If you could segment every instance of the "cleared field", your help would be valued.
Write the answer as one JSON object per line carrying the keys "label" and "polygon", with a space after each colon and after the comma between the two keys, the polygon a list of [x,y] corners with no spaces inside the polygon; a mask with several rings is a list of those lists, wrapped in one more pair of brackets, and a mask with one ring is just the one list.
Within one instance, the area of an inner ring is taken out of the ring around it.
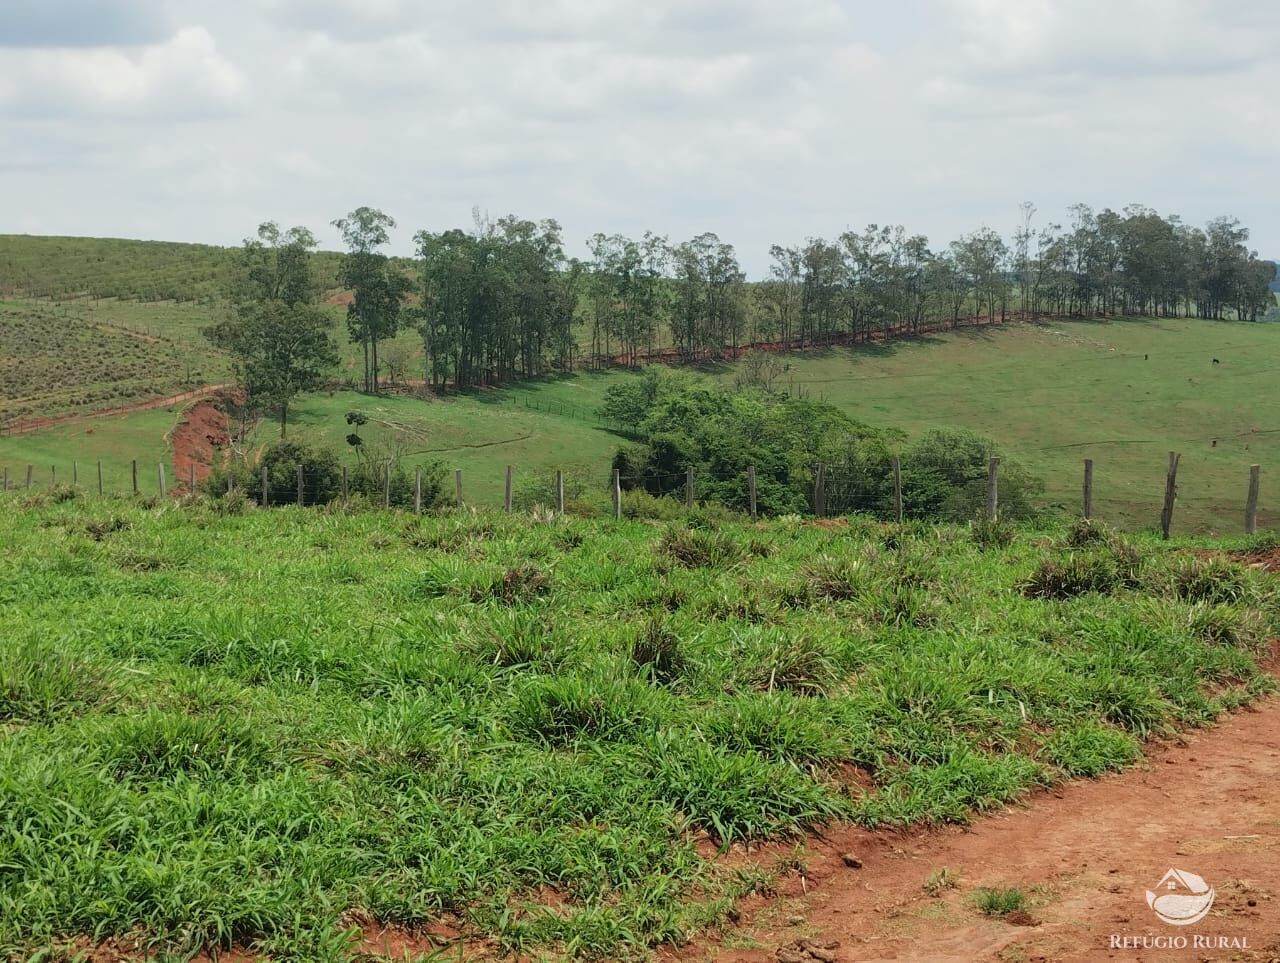
{"label": "cleared field", "polygon": [[[309,396],[300,400],[289,431],[292,437],[337,450],[352,458],[345,439],[352,429],[344,419],[347,412],[358,409],[371,420],[359,432],[374,455],[398,444],[410,462],[423,456],[464,472],[464,496],[470,504],[493,506],[502,504],[505,466],[514,465],[518,489],[539,483],[548,492],[556,469],[566,471],[571,491],[585,485],[603,492],[608,482],[610,458],[622,440],[593,416],[603,391],[617,376],[585,376],[428,401],[408,396],[374,397],[348,391]],[[254,438],[261,445],[278,437],[278,425],[262,421]]]}
{"label": "cleared field", "polygon": [[131,486],[131,460],[139,462],[140,490],[149,494],[157,488],[157,464],[170,460],[165,440],[177,420],[181,406],[140,411],[117,417],[77,417],[40,431],[0,437],[0,467],[7,470],[11,488],[24,484],[27,464],[33,465],[33,488],[42,489],[49,487],[55,469],[58,482],[71,482],[74,461],[78,466],[80,487],[87,492],[96,492],[96,462],[102,460],[104,491],[107,495],[128,493]]}
{"label": "cleared field", "polygon": [[1199,561],[1109,539],[1067,550],[1061,533],[1023,533],[1005,548],[980,548],[964,529],[856,524],[831,530],[806,524],[674,526],[470,514],[438,518],[283,509],[228,512],[213,505],[35,498],[0,496],[0,602],[8,639],[0,667],[0,953],[17,956],[120,937],[170,951],[239,946],[282,959],[346,960],[363,934],[389,924],[416,947],[461,939],[564,956],[627,957],[716,921],[744,894],[767,889],[788,864],[716,863],[717,845],[805,833],[837,820],[878,827],[960,819],[1045,784],[1132,764],[1148,735],[1206,722],[1273,685],[1254,663],[1280,613],[1270,577],[1232,563]]}
{"label": "cleared field", "polygon": [[[1045,480],[1050,500],[1078,512],[1083,458],[1095,459],[1095,514],[1124,527],[1151,527],[1158,521],[1168,451],[1182,453],[1176,524],[1193,530],[1240,531],[1250,464],[1263,465],[1262,523],[1280,526],[1280,489],[1266,479],[1280,473],[1280,394],[1272,390],[1280,370],[1280,324],[1127,318],[1109,322],[1068,322],[969,329],[949,334],[787,357],[788,370],[774,386],[827,400],[871,424],[900,428],[910,436],[948,425],[968,427],[990,437]],[[730,381],[738,369],[731,366],[716,375]]]}

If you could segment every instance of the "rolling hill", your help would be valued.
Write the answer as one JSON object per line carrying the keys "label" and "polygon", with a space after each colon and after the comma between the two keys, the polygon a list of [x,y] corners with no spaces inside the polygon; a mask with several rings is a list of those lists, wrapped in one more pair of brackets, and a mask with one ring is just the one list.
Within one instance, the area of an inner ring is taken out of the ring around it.
{"label": "rolling hill", "polygon": [[[1047,501],[1071,512],[1077,508],[1081,459],[1094,458],[1097,514],[1127,527],[1151,526],[1158,515],[1167,451],[1182,452],[1178,524],[1196,529],[1238,530],[1249,464],[1262,464],[1265,477],[1280,452],[1280,400],[1268,389],[1280,361],[1280,326],[1180,319],[1126,319],[989,326],[912,339],[789,355],[776,388],[829,401],[861,420],[916,436],[931,428],[956,424],[981,432],[1045,480]],[[65,239],[39,239],[34,244],[52,259],[44,271],[62,287],[52,302],[18,291],[0,305],[0,335],[8,360],[0,395],[0,421],[35,415],[71,415],[47,430],[0,438],[0,460],[15,478],[28,462],[40,466],[37,479],[48,479],[52,465],[103,460],[109,487],[123,485],[132,459],[151,466],[167,457],[167,439],[182,406],[107,418],[89,416],[90,409],[227,380],[230,366],[198,334],[221,309],[217,300],[200,299],[199,270],[219,271],[219,250],[189,245],[131,246],[133,242],[85,242],[80,248]],[[624,439],[599,422],[594,413],[608,385],[633,375],[617,370],[530,382],[436,401],[407,396],[368,397],[343,390],[300,398],[294,434],[345,449],[345,412],[357,408],[370,415],[375,437],[407,452],[465,470],[468,501],[493,504],[501,500],[503,466],[516,465],[518,485],[543,486],[557,467],[569,471],[572,485],[603,487],[610,457]],[[78,296],[98,270],[113,278],[141,258],[152,258],[159,276],[185,279],[189,300],[142,300],[135,280],[133,298]],[[706,376],[728,383],[738,374],[736,364],[705,367]],[[0,268],[17,262],[12,238],[0,238]],[[253,439],[259,445],[274,437],[274,426],[262,424]],[[1276,519],[1264,480],[1262,520]],[[409,333],[399,345],[411,358],[417,337]]]}

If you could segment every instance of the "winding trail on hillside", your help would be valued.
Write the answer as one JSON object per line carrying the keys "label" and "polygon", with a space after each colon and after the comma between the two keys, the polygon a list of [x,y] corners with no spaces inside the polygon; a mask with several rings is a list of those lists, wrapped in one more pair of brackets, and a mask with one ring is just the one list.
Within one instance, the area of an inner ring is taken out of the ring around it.
{"label": "winding trail on hillside", "polygon": [[[979,818],[969,826],[897,833],[844,829],[806,845],[804,875],[790,874],[772,899],[752,897],[741,905],[740,925],[717,940],[664,952],[665,960],[713,960],[722,963],[807,963],[811,961],[949,961],[1280,960],[1280,696],[1272,695],[1225,718],[1212,728],[1193,731],[1150,752],[1142,768],[1093,780],[1076,780],[1028,799],[1028,804]],[[1161,922],[1145,899],[1171,867],[1196,874],[1215,888],[1211,912],[1198,923],[1179,927]],[[972,906],[972,890],[979,887],[1019,887],[1033,897],[1028,911],[1005,918],[984,917]],[[931,895],[923,889],[927,877],[945,867],[960,883]],[[1186,949],[1143,948],[1142,939],[1186,937]],[[1235,941],[1195,948],[1194,937]],[[1280,640],[1273,640],[1271,667],[1275,669]],[[1139,942],[1113,947],[1113,937]]]}
{"label": "winding trail on hillside", "polygon": [[181,403],[211,396],[216,393],[234,387],[228,383],[211,383],[181,393],[144,399],[121,406],[78,412],[71,412],[60,415],[23,419],[4,426],[0,434],[7,435],[23,434],[53,427],[80,419],[118,416],[138,411],[167,407]]}

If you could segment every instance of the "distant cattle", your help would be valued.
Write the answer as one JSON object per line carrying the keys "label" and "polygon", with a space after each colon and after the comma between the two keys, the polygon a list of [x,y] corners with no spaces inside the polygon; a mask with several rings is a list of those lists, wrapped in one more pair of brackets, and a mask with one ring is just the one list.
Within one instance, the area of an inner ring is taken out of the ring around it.
{"label": "distant cattle", "polygon": [[1215,358],[1212,359],[1212,364],[1214,365],[1218,365],[1221,363],[1219,359]]}

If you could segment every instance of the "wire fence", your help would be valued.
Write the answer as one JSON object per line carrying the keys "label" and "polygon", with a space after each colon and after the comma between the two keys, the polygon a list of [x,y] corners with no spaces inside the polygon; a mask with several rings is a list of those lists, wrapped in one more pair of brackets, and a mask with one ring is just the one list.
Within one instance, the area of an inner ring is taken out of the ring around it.
{"label": "wire fence", "polygon": [[[508,512],[541,506],[558,512],[611,513],[616,517],[659,515],[674,508],[716,505],[751,516],[794,514],[823,517],[865,514],[888,520],[1031,517],[1039,508],[1035,495],[1013,477],[1001,480],[999,458],[989,458],[985,474],[944,483],[936,473],[914,471],[895,457],[888,463],[855,468],[813,463],[801,479],[788,466],[669,470],[629,465],[616,466],[609,472],[520,471],[512,464],[503,469],[501,507]],[[400,461],[362,462],[353,468],[328,461],[321,464],[264,463],[231,467],[190,464],[177,474],[168,463],[131,461],[125,469],[98,461],[65,464],[0,466],[0,491],[70,495],[178,497],[198,492],[217,498],[236,493],[266,507],[359,504],[421,512],[446,507],[499,507],[491,500],[472,501],[463,469],[446,470],[437,464],[413,465]],[[1180,502],[1192,511],[1224,517],[1225,502],[1179,497],[1179,454],[1171,451],[1160,490],[1153,485],[1149,501],[1124,493],[1095,499],[1093,459],[1083,460],[1078,503],[1066,510],[1085,519],[1098,512],[1137,521],[1139,527],[1158,526],[1165,538],[1173,530]],[[1228,527],[1248,533],[1280,526],[1280,513],[1262,507],[1261,467],[1253,464],[1240,482],[1237,522]]]}

